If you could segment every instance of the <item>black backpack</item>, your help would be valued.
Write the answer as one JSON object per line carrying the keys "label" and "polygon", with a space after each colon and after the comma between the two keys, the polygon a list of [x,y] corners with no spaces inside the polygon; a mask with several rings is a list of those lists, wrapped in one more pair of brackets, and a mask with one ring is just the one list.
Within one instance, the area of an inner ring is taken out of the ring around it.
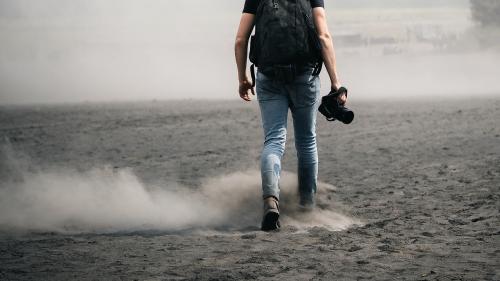
{"label": "black backpack", "polygon": [[309,0],[261,0],[256,12],[255,23],[255,34],[251,37],[249,58],[252,63],[251,71],[254,87],[255,83],[255,73],[254,66],[261,68],[267,68],[282,69],[290,69],[294,71],[296,67],[310,65],[316,67],[312,75],[319,75],[323,62],[321,50],[321,45],[316,31],[312,17],[312,8]]}

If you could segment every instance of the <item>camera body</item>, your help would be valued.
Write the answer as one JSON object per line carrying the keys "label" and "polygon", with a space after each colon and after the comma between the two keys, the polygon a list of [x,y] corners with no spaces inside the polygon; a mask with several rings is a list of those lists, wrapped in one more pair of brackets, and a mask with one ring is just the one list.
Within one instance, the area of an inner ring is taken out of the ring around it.
{"label": "camera body", "polygon": [[343,94],[347,95],[348,90],[344,87],[340,87],[337,91],[331,91],[328,95],[324,96],[318,110],[325,116],[328,121],[333,121],[338,120],[345,124],[349,124],[353,121],[354,117],[354,113],[338,101],[338,97]]}

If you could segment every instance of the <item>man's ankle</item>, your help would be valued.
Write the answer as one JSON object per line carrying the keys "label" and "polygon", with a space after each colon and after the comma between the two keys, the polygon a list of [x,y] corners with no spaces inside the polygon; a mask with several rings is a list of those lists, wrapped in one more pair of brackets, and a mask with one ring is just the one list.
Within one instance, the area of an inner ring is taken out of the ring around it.
{"label": "man's ankle", "polygon": [[279,199],[275,196],[271,195],[269,196],[265,196],[263,200],[266,201],[270,200],[279,201]]}

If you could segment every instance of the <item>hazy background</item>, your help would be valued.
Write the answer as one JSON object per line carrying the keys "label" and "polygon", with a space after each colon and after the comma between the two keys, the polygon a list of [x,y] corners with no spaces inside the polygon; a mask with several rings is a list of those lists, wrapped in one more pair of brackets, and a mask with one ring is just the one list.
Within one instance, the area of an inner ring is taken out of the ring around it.
{"label": "hazy background", "polygon": [[[226,0],[207,1],[203,0],[177,1],[143,0],[0,0],[0,104],[127,100],[203,98],[237,98],[237,78],[233,52],[233,43],[244,1]],[[338,55],[338,67],[342,81],[351,91],[353,99],[396,97],[442,96],[449,97],[470,94],[477,96],[500,96],[500,84],[496,82],[499,71],[498,32],[489,22],[481,24],[471,16],[469,0],[325,0],[330,29],[334,37]],[[322,74],[323,87],[330,87],[325,70]]]}

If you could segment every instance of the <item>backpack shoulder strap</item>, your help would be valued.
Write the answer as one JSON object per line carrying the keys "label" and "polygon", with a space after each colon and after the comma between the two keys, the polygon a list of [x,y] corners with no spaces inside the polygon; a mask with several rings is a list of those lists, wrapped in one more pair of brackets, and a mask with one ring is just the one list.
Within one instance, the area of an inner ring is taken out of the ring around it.
{"label": "backpack shoulder strap", "polygon": [[255,87],[256,82],[254,81],[256,80],[255,77],[255,66],[253,63],[250,67],[251,76],[252,80],[252,88]]}

